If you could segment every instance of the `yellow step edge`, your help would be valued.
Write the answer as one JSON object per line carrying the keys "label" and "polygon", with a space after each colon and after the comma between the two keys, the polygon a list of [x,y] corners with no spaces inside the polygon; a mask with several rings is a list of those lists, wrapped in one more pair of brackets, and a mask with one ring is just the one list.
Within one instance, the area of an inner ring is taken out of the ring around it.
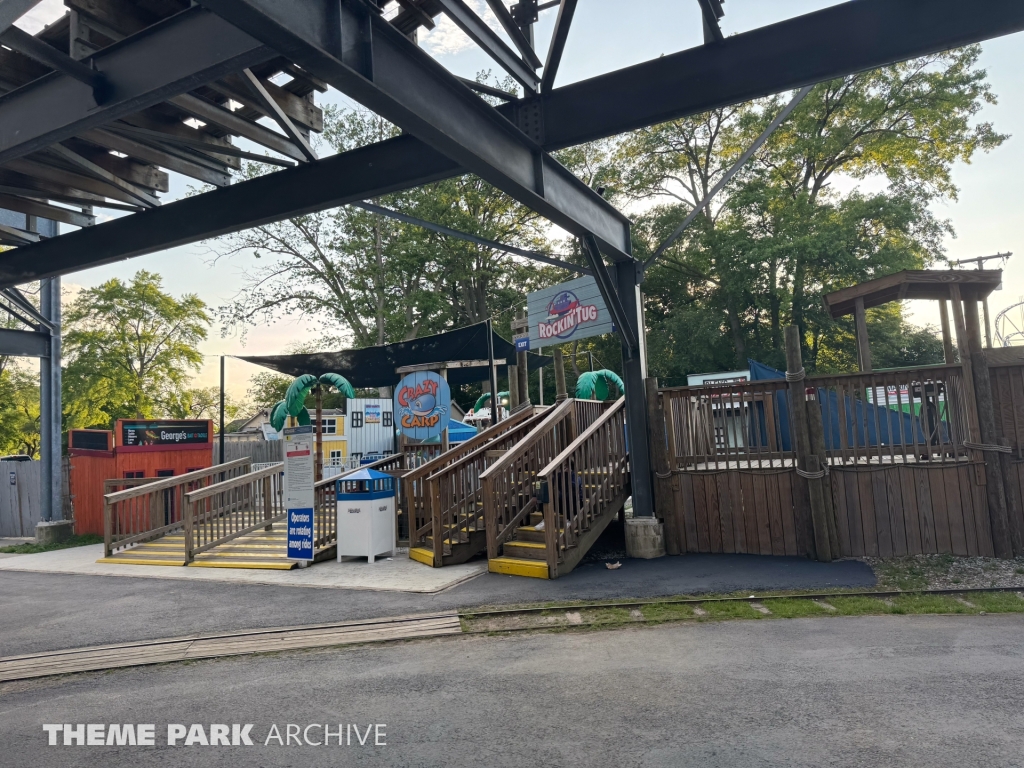
{"label": "yellow step edge", "polygon": [[543,561],[504,557],[488,560],[488,570],[493,573],[544,579],[548,579],[549,575],[547,563]]}
{"label": "yellow step edge", "polygon": [[102,558],[96,561],[97,563],[106,564],[148,565],[159,566],[175,566],[179,567],[184,565],[184,560],[177,561],[165,560],[151,560],[131,558],[112,557],[110,558]]}
{"label": "yellow step edge", "polygon": [[540,542],[536,542],[513,540],[515,541],[506,541],[504,546],[513,546],[534,549],[545,549],[547,544]]}
{"label": "yellow step edge", "polygon": [[410,558],[416,561],[432,567],[434,566],[434,555],[433,551],[420,547],[413,547],[415,548],[410,548],[409,553]]}
{"label": "yellow step edge", "polygon": [[230,562],[222,560],[205,560],[192,562],[188,567],[207,567],[249,569],[276,570],[292,570],[297,564],[293,562],[276,563],[268,562]]}

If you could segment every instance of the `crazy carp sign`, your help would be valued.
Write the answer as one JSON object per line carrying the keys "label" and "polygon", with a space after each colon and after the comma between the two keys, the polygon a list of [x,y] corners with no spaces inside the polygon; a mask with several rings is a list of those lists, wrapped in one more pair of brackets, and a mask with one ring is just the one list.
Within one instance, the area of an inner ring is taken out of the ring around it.
{"label": "crazy carp sign", "polygon": [[397,424],[402,434],[412,439],[425,440],[441,434],[448,426],[450,418],[450,391],[448,383],[438,374],[431,372],[418,372],[407,375],[396,388],[394,409],[397,417]]}

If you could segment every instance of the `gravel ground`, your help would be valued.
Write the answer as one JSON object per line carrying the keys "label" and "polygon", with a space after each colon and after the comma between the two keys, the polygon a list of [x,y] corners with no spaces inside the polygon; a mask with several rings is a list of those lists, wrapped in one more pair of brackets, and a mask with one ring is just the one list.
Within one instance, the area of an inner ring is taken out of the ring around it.
{"label": "gravel ground", "polygon": [[950,555],[920,555],[911,557],[886,559],[874,558],[863,558],[875,573],[880,588],[917,589],[956,589],[961,588],[1024,587],[1024,558],[1009,560],[978,557],[957,557]]}

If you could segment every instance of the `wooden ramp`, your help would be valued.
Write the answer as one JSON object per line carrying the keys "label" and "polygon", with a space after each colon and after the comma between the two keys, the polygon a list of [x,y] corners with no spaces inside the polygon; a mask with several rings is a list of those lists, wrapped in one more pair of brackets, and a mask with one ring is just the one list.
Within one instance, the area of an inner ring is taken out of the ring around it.
{"label": "wooden ramp", "polygon": [[[197,554],[189,567],[212,567],[287,570],[297,567],[297,563],[286,558],[287,536],[281,523],[276,530],[255,532],[230,540],[207,551]],[[101,563],[114,563],[132,565],[186,566],[184,532],[166,535],[153,541],[138,544],[97,561]]]}

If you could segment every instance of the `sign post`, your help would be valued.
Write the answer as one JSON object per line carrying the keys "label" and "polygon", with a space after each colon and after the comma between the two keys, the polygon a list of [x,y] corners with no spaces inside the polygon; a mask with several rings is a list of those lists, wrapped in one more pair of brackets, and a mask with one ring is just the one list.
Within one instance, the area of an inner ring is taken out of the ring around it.
{"label": "sign post", "polygon": [[284,446],[284,484],[287,515],[287,558],[305,563],[312,562],[314,555],[314,437],[312,425],[285,428],[283,432]]}

